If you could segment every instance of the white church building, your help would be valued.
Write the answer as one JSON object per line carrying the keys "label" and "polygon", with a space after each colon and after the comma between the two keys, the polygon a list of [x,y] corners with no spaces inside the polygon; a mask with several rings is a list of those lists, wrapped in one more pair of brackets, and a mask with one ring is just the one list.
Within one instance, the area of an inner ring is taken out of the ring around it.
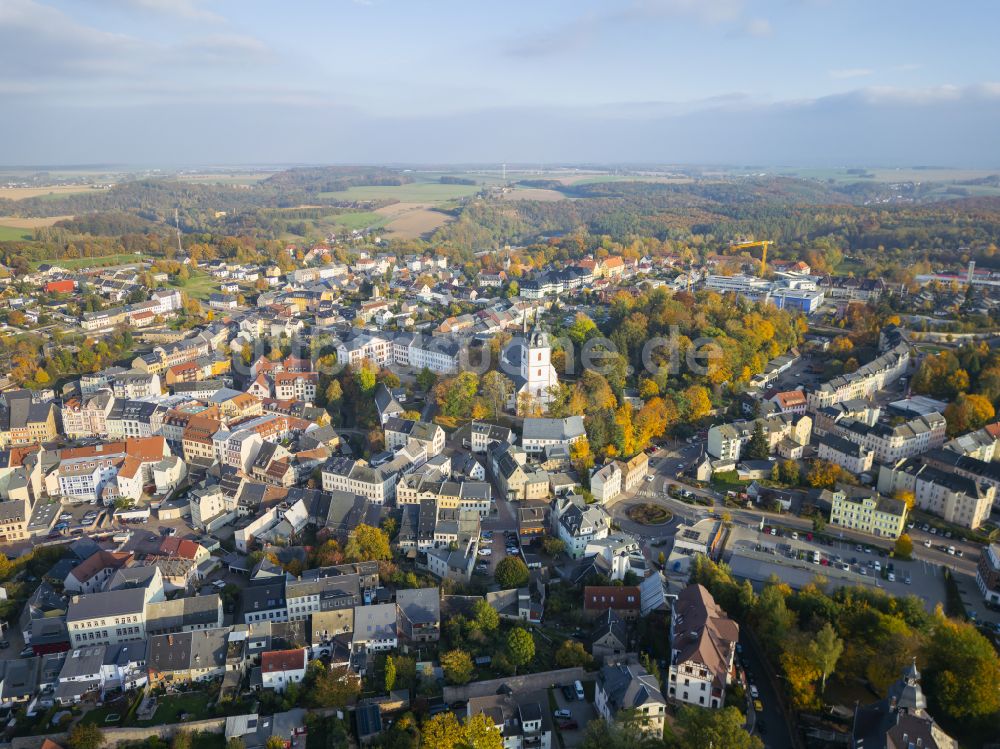
{"label": "white church building", "polygon": [[520,343],[510,346],[507,351],[508,363],[511,369],[517,367],[519,372],[512,377],[514,384],[513,394],[508,402],[508,409],[522,415],[526,415],[521,411],[527,411],[526,405],[538,405],[543,411],[553,398],[551,390],[559,384],[557,372],[551,363],[551,349],[548,334],[538,325],[537,320],[529,334],[525,320],[525,330]]}

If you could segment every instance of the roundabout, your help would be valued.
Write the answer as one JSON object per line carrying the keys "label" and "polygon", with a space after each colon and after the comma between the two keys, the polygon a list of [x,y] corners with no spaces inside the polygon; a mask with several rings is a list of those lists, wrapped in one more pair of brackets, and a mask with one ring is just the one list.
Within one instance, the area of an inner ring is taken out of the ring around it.
{"label": "roundabout", "polygon": [[673,513],[663,506],[646,502],[648,503],[634,504],[626,509],[625,514],[632,522],[646,526],[654,526],[668,524],[673,518]]}

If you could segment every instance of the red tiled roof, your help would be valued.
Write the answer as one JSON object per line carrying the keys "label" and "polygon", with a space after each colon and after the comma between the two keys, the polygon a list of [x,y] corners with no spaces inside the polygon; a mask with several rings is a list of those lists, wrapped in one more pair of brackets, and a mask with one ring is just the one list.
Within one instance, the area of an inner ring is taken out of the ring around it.
{"label": "red tiled roof", "polygon": [[297,670],[305,668],[306,662],[306,653],[305,649],[297,649],[295,650],[273,651],[263,653],[261,657],[261,667],[262,673],[271,673],[283,671]]}
{"label": "red tiled roof", "polygon": [[602,611],[610,608],[616,610],[631,610],[640,608],[640,589],[636,586],[586,586],[584,590],[584,609]]}

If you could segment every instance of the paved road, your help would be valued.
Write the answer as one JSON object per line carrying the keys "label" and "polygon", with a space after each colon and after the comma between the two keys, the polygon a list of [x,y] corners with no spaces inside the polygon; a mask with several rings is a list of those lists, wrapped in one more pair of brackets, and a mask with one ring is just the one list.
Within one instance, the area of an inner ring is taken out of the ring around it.
{"label": "paved road", "polygon": [[747,670],[749,682],[757,687],[764,712],[754,715],[754,731],[761,736],[767,749],[790,749],[794,746],[789,728],[779,705],[774,686],[766,676],[762,654],[758,652],[745,632],[741,630],[740,639],[743,662]]}

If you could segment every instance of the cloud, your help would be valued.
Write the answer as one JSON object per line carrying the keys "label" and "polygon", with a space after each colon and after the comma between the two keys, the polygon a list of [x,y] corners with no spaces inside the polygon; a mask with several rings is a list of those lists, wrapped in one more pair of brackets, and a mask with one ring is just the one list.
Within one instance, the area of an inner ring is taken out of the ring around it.
{"label": "cloud", "polygon": [[0,71],[11,76],[39,76],[68,75],[74,77],[85,77],[103,73],[126,73],[131,67],[124,62],[129,56],[142,54],[144,47],[137,38],[107,32],[79,23],[60,11],[32,0],[4,0],[0,5]]}
{"label": "cloud", "polygon": [[177,18],[182,20],[219,23],[225,21],[221,15],[203,8],[200,0],[116,0],[118,4],[139,10]]}
{"label": "cloud", "polygon": [[187,41],[177,47],[173,54],[176,58],[190,64],[219,63],[242,64],[268,61],[273,58],[272,50],[260,40],[250,36],[234,34],[216,34]]}
{"label": "cloud", "polygon": [[[589,47],[601,37],[614,29],[661,22],[672,19],[691,20],[712,26],[739,23],[744,5],[743,0],[633,0],[625,6],[611,5],[600,11],[590,11],[561,24],[537,33],[508,40],[505,49],[507,55],[514,57],[534,57],[554,55],[576,51]],[[754,36],[767,36],[771,31],[769,22],[762,19],[751,19],[741,26],[743,31]]]}
{"label": "cloud", "polygon": [[758,18],[748,20],[743,29],[747,35],[755,37],[770,37],[773,33],[773,29],[771,23],[766,19]]}
{"label": "cloud", "polygon": [[831,78],[839,80],[844,79],[850,79],[870,76],[874,74],[875,70],[868,68],[846,68],[842,69],[836,69],[828,71]]}

